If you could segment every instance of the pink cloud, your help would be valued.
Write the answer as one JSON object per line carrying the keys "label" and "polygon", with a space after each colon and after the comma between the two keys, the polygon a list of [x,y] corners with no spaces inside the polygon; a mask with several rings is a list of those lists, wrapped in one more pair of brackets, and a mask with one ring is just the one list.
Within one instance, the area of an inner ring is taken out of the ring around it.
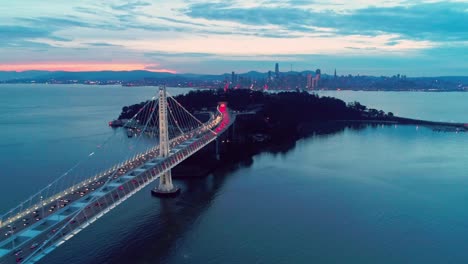
{"label": "pink cloud", "polygon": [[112,63],[90,62],[46,62],[44,63],[26,63],[16,64],[18,63],[10,64],[0,64],[0,71],[22,71],[33,70],[56,71],[68,71],[72,72],[89,71],[105,71],[103,70],[118,71],[145,70],[156,72],[161,72],[176,73],[176,71],[170,69],[158,68],[158,65],[151,64],[151,65],[140,63]]}

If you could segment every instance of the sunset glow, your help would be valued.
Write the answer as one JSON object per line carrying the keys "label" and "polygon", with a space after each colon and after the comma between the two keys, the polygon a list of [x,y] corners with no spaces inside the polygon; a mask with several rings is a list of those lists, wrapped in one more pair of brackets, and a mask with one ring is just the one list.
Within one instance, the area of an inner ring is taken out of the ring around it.
{"label": "sunset glow", "polygon": [[157,68],[157,65],[152,64],[130,63],[107,63],[85,62],[72,63],[70,62],[65,63],[61,62],[49,62],[47,63],[41,63],[19,64],[0,64],[0,71],[26,71],[31,70],[54,71],[67,71],[71,72],[90,71],[124,71],[141,70],[145,70],[155,72],[159,72],[176,73],[176,71],[168,69],[160,68],[162,69]]}
{"label": "sunset glow", "polygon": [[420,0],[416,1],[388,0],[270,1],[235,0],[230,1],[198,0],[149,1],[145,0],[125,1],[121,0],[91,1],[56,1],[42,5],[33,0],[3,1],[0,10],[0,33],[5,36],[0,44],[0,71],[22,71],[29,70],[98,71],[107,70],[116,71],[145,70],[157,72],[208,74],[221,74],[230,72],[269,71],[276,62],[290,66],[279,70],[292,69],[298,71],[320,68],[324,73],[331,74],[336,69],[341,74],[393,75],[398,73],[410,76],[424,76],[463,75],[468,71],[468,37],[466,33],[468,2],[460,0]]}

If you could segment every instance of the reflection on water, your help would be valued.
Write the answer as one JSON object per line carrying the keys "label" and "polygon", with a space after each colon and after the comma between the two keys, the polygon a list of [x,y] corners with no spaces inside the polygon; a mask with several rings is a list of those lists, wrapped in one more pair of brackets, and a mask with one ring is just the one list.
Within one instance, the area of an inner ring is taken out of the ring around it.
{"label": "reflection on water", "polygon": [[[463,150],[468,141],[467,134],[437,133],[429,129],[410,126],[332,126],[290,145],[283,145],[256,155],[252,158],[240,160],[218,169],[206,178],[176,182],[183,187],[182,195],[174,200],[151,199],[148,189],[141,192],[48,257],[46,263],[241,263],[291,263],[308,263],[312,260],[320,263],[441,263],[447,254],[460,254],[465,250],[459,242],[468,243],[468,230],[462,219],[468,217],[468,210],[462,206],[468,184],[464,164],[468,156]],[[74,258],[77,251],[94,252],[91,257],[78,260]],[[457,261],[465,261],[468,257],[459,255]],[[427,253],[426,247],[434,249]]]}
{"label": "reflection on water", "polygon": [[[100,221],[91,227],[90,231],[85,230],[82,235],[76,237],[77,241],[65,244],[58,250],[44,259],[45,263],[162,263],[168,261],[176,249],[178,243],[193,227],[204,212],[218,195],[229,175],[235,171],[252,165],[253,161],[250,157],[233,163],[226,164],[205,178],[198,178],[181,181],[176,180],[176,184],[182,187],[183,193],[175,199],[158,199],[150,196],[149,187],[143,190],[127,203],[122,205]],[[78,252],[94,252],[94,254],[76,259],[76,254]],[[98,236],[93,232],[99,232]]]}

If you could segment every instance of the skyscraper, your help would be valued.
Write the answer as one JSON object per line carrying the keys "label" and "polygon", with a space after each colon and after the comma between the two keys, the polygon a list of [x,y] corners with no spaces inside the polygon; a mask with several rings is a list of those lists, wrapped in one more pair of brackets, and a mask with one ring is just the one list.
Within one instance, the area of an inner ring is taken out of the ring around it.
{"label": "skyscraper", "polygon": [[312,74],[308,73],[310,74],[307,74],[307,83],[306,87],[307,89],[311,89],[313,88],[312,85]]}
{"label": "skyscraper", "polygon": [[277,62],[275,65],[275,75],[276,79],[279,79],[279,65]]}
{"label": "skyscraper", "polygon": [[312,84],[313,88],[318,88],[320,78],[321,74],[321,70],[319,69],[317,69],[315,73],[315,76],[314,76]]}
{"label": "skyscraper", "polygon": [[236,76],[234,71],[232,71],[231,82],[233,84],[235,84],[236,80]]}

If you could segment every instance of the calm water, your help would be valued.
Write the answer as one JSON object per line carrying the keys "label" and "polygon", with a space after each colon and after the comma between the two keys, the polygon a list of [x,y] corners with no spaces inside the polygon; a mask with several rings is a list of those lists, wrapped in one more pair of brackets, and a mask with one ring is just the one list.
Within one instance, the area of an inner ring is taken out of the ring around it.
{"label": "calm water", "polygon": [[[467,263],[466,247],[468,240],[468,180],[467,159],[468,133],[439,133],[411,126],[391,126],[342,131],[331,135],[309,137],[278,153],[264,153],[233,167],[221,169],[204,179],[176,183],[184,188],[182,195],[173,201],[150,198],[149,189],[143,190],[92,225],[44,259],[43,263],[242,263]],[[4,211],[67,169],[112,131],[107,125],[108,121],[116,117],[123,105],[142,101],[156,93],[153,87],[128,88],[122,87],[61,86],[4,86],[0,87],[0,148],[1,160],[0,209]],[[465,121],[459,111],[468,112],[465,94],[425,93],[347,93],[342,96],[379,108],[371,102],[373,97],[383,105],[382,109],[400,114],[421,113],[421,118]],[[418,104],[400,105],[408,97],[418,98]],[[445,115],[435,110],[443,108]]]}
{"label": "calm water", "polygon": [[382,92],[374,91],[370,92],[360,91],[318,91],[318,95],[329,96],[339,98],[347,102],[359,101],[370,108],[374,108],[388,112],[392,112],[396,115],[437,121],[452,122],[464,122],[468,121],[467,109],[468,93],[464,92],[447,92],[443,93],[435,92]]}

